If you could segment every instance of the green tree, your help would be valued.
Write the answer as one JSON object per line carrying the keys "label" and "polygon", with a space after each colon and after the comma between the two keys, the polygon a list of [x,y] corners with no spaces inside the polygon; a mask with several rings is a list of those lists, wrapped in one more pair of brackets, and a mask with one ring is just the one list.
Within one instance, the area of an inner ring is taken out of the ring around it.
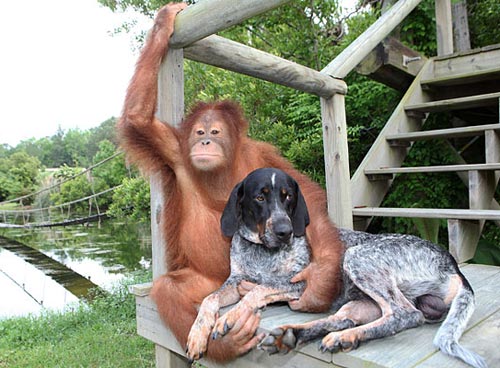
{"label": "green tree", "polygon": [[[14,153],[7,158],[0,158],[0,185],[2,188],[0,191],[0,196],[2,200],[7,199],[11,199],[29,194],[36,189],[38,182],[38,178],[42,165],[38,159],[29,155],[23,151],[19,151]],[[29,203],[33,199],[27,198],[24,203]]]}

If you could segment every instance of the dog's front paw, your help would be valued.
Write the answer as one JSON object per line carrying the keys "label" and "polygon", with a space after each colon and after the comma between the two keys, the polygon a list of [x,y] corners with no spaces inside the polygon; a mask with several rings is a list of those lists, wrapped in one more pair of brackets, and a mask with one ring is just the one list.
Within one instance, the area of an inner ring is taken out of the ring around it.
{"label": "dog's front paw", "polygon": [[285,354],[292,350],[296,347],[297,343],[297,338],[294,329],[290,327],[284,326],[275,329],[265,336],[263,340],[259,343],[258,348],[267,352],[271,355],[276,353]]}
{"label": "dog's front paw", "polygon": [[328,351],[334,353],[341,351],[346,352],[356,349],[361,341],[358,335],[350,330],[346,330],[344,331],[332,332],[325,336],[322,340],[319,349],[323,352]]}
{"label": "dog's front paw", "polygon": [[200,311],[189,333],[186,346],[186,352],[187,358],[191,361],[198,360],[202,358],[207,349],[208,341],[212,328],[215,322],[215,314],[210,313],[206,312],[204,313]]}

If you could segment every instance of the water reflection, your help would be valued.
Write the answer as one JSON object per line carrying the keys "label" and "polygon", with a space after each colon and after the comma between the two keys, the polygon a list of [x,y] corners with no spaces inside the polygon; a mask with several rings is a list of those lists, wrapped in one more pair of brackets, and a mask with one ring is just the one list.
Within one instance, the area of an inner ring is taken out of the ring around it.
{"label": "water reflection", "polygon": [[[94,283],[105,289],[109,288],[131,271],[149,267],[151,254],[150,224],[131,224],[121,223],[111,220],[106,220],[100,224],[92,223],[87,226],[81,225],[53,228],[23,229],[0,229],[0,236],[25,244],[36,249],[45,255],[69,268]],[[22,256],[21,246],[4,249],[0,240],[0,273],[2,290],[7,287],[8,280],[24,280],[24,282],[15,281],[20,285],[24,283],[27,295],[30,289],[33,296],[44,289],[47,295],[49,288],[53,293],[56,288],[52,283],[57,280],[56,266],[50,266],[50,262],[45,265],[45,269],[39,265],[35,268],[29,261],[29,256]],[[59,279],[60,285],[66,284],[67,290],[72,290],[71,295],[82,295],[81,286],[82,278],[70,277],[70,281]],[[26,305],[26,294],[22,297],[13,297],[18,294],[10,284],[8,296],[9,304],[14,298],[14,303],[21,305]],[[0,300],[0,317],[5,316],[6,297]],[[65,300],[63,304],[74,301],[73,297],[67,295],[58,299]],[[47,306],[47,297],[36,296],[31,299],[44,300],[44,306]],[[46,274],[52,280],[45,280],[41,286],[36,283],[44,279]],[[80,280],[68,287],[74,280]]]}

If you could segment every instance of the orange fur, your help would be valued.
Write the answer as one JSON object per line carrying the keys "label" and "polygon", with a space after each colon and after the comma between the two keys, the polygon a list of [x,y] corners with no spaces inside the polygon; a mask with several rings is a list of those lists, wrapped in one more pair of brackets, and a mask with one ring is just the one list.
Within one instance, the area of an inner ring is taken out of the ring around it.
{"label": "orange fur", "polygon": [[[161,9],[138,61],[135,73],[128,89],[122,117],[118,125],[122,145],[131,161],[135,162],[146,173],[160,172],[162,180],[165,201],[163,222],[167,251],[166,261],[169,272],[156,280],[153,285],[152,296],[158,306],[159,313],[181,344],[185,345],[189,330],[196,316],[196,307],[203,298],[220,286],[229,274],[229,239],[223,237],[220,228],[220,216],[232,188],[250,172],[261,167],[274,167],[282,169],[295,178],[304,194],[310,214],[311,222],[307,232],[312,249],[313,266],[303,275],[307,282],[306,292],[296,307],[310,311],[325,311],[340,291],[340,264],[343,248],[333,224],[328,220],[325,193],[319,186],[293,168],[271,145],[246,138],[248,122],[244,119],[241,108],[236,103],[226,101],[198,104],[178,129],[163,124],[154,117],[157,95],[157,79],[160,62],[168,47],[168,41],[172,33],[175,14],[183,7],[170,4]],[[190,164],[188,155],[190,148],[187,144],[194,123],[211,111],[216,111],[229,135],[225,139],[228,165],[213,172],[198,172]],[[236,337],[229,334],[222,339],[210,342],[207,356],[218,361],[226,361],[246,351],[257,343],[251,339],[255,331],[256,323],[248,323]]]}

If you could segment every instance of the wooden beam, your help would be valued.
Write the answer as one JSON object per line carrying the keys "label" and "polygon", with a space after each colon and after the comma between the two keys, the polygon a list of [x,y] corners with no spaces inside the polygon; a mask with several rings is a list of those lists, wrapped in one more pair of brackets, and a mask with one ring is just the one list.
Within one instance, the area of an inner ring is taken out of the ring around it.
{"label": "wooden beam", "polygon": [[345,112],[345,96],[337,94],[328,99],[321,98],[321,106],[323,130],[323,136],[325,159],[325,169],[329,216],[337,226],[352,229],[353,227],[351,194],[350,187],[350,179],[349,162],[347,138],[347,128]]}
{"label": "wooden beam", "polygon": [[452,54],[454,50],[453,41],[452,15],[451,10],[451,0],[435,0],[436,28],[437,44],[438,52],[438,56]]}
{"label": "wooden beam", "polygon": [[379,43],[412,11],[422,0],[400,0],[374,23],[362,34],[345,49],[331,62],[321,71],[337,78],[343,78],[357,66],[375,47]]}
{"label": "wooden beam", "polygon": [[231,0],[212,0],[208,1],[200,1],[195,4],[188,7],[177,16],[175,22],[175,31],[168,45],[172,48],[182,48],[205,37],[240,23],[247,19],[273,9],[290,1],[291,0],[245,0],[244,5],[241,1]]}
{"label": "wooden beam", "polygon": [[360,74],[365,75],[374,80],[400,91],[406,91],[415,77],[421,69],[427,60],[427,58],[416,51],[406,46],[394,37],[387,37],[373,49],[361,63],[356,67],[356,71]]}
{"label": "wooden beam", "polygon": [[346,94],[347,88],[345,82],[330,77],[312,69],[276,56],[219,36],[213,35],[199,41],[184,49],[187,58],[268,81],[286,86],[327,98],[336,93]]}

